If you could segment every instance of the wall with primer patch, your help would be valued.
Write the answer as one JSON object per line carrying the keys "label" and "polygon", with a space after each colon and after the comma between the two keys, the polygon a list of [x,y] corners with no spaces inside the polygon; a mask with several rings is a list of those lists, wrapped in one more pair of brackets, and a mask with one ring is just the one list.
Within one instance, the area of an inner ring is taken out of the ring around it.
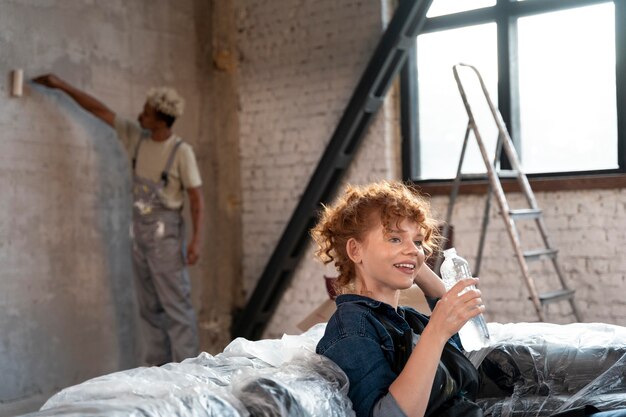
{"label": "wall with primer patch", "polygon": [[[231,288],[237,281],[240,255],[230,255],[238,250],[238,165],[228,158],[237,155],[235,142],[223,133],[229,129],[212,127],[221,109],[212,112],[214,83],[219,83],[224,98],[226,72],[212,73],[211,12],[208,2],[197,0],[22,1],[4,0],[0,4],[0,131],[0,324],[0,417],[35,410],[54,392],[96,376],[138,365],[137,316],[133,286],[129,229],[131,212],[129,163],[127,156],[110,128],[84,111],[62,93],[26,83],[23,98],[10,98],[9,76],[12,69],[23,68],[25,80],[51,71],[98,98],[119,114],[134,119],[141,110],[148,87],[165,84],[175,86],[187,100],[186,112],[175,125],[175,130],[194,147],[205,184],[204,191],[207,209],[206,240],[199,265],[192,269],[193,302],[199,312],[202,350],[219,351],[229,340]],[[224,249],[217,255],[213,243],[225,229],[236,237],[220,241]],[[220,160],[229,162],[229,170],[222,169]],[[219,283],[218,273],[226,283]]]}

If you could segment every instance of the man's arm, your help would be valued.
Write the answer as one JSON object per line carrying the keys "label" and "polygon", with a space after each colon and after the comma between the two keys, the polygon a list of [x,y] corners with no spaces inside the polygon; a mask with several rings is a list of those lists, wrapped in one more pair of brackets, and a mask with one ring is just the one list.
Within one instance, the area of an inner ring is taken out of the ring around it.
{"label": "man's arm", "polygon": [[197,261],[199,257],[202,237],[201,233],[203,226],[204,203],[202,194],[201,187],[196,187],[194,188],[188,188],[187,191],[190,203],[190,208],[192,223],[192,237],[187,247],[187,265],[194,265]]}
{"label": "man's arm", "polygon": [[58,89],[64,92],[74,99],[80,106],[112,127],[114,127],[115,113],[100,101],[84,92],[76,88],[55,75],[53,74],[46,74],[33,79],[34,82],[50,88]]}

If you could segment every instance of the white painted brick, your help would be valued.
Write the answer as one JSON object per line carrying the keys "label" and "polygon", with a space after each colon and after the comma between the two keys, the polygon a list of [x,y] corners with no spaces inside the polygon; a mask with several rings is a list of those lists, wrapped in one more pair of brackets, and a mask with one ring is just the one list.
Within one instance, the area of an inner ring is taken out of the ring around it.
{"label": "white painted brick", "polygon": [[[370,4],[365,8],[367,17],[359,18],[362,30],[339,33],[348,17],[354,18],[354,2],[330,2],[297,4],[287,0],[274,2],[250,1],[240,5],[239,16],[240,37],[239,43],[242,54],[241,124],[242,171],[254,170],[264,174],[246,178],[243,182],[244,210],[256,214],[244,218],[244,231],[253,230],[266,236],[260,241],[275,244],[283,227],[308,181],[351,93],[360,72],[366,63],[379,29],[372,33],[363,28],[372,27],[381,19],[374,13],[380,6]],[[266,259],[273,248],[268,245],[265,251],[254,254],[244,248],[244,278],[249,292],[261,271],[251,266],[265,263],[251,258],[260,256]],[[262,212],[255,213],[260,200],[264,202]],[[259,223],[259,227],[252,227],[250,222]]]}
{"label": "white painted brick", "polygon": [[[341,2],[327,1],[299,4],[285,0],[270,3],[250,0],[239,4],[240,48],[242,52],[241,124],[247,127],[241,130],[241,153],[242,171],[254,169],[256,177],[246,177],[242,183],[244,202],[244,236],[253,231],[263,244],[263,250],[244,247],[244,277],[246,289],[250,291],[261,272],[257,266],[264,264],[273,247],[264,243],[276,243],[324,149],[371,54],[381,31],[380,3],[348,1]],[[281,305],[273,322],[287,324],[288,328],[294,329],[293,303],[305,305],[307,314],[324,296],[323,281],[310,279],[311,270],[319,270],[319,266],[310,257],[300,265],[293,284]],[[355,171],[349,170],[348,178],[368,177],[371,172],[386,175],[386,164],[379,169],[380,155],[390,152],[374,137],[358,152],[356,166],[360,160],[368,161]],[[346,26],[345,21],[359,21],[359,30]],[[271,327],[277,334],[284,330],[276,330],[277,324]],[[256,207],[263,200],[263,208]],[[379,125],[384,117],[374,122]]]}
{"label": "white painted brick", "polygon": [[[623,297],[614,295],[624,293],[626,262],[622,249],[626,243],[626,215],[623,202],[624,190],[602,190],[567,192],[537,193],[540,206],[544,211],[549,237],[560,251],[559,258],[566,278],[573,288],[577,289],[577,301],[585,321],[604,321],[617,324],[624,324],[622,303]],[[494,277],[519,269],[515,263],[505,257],[506,252],[512,253],[511,246],[507,239],[488,236],[493,233],[504,235],[496,215],[489,228],[481,277],[481,284],[490,319],[501,321],[508,319],[521,320],[525,318],[534,320],[532,306],[525,301],[527,294],[525,287],[516,287],[516,291],[522,288],[523,300],[515,300],[518,294],[511,289],[509,306],[497,300],[507,298],[507,287],[495,289],[491,287]],[[454,218],[457,246],[477,235],[480,227],[476,222],[475,196],[461,196],[457,203],[466,211],[455,208]],[[531,271],[537,275],[538,288],[548,288],[556,283],[553,276],[540,279],[539,275],[550,271],[549,264],[531,266]],[[567,303],[559,303],[559,307],[554,307],[549,318],[561,322],[567,319]],[[520,227],[524,242],[542,243],[532,233],[531,224]],[[521,281],[521,274],[517,273],[506,278]],[[435,202],[440,205],[443,198],[438,197]],[[493,257],[493,253],[500,253],[503,257]],[[466,249],[474,249],[473,245],[466,245]],[[609,299],[609,312],[605,311]]]}
{"label": "white painted brick", "polygon": [[[243,225],[245,239],[253,237],[255,245],[244,245],[243,270],[246,290],[251,291],[314,169],[380,36],[380,2],[334,1],[306,2],[248,0],[239,4],[240,47],[243,59],[241,63],[241,158],[244,218]],[[566,278],[578,292],[579,306],[586,321],[606,321],[623,325],[626,312],[623,302],[615,301],[607,310],[606,300],[623,291],[626,262],[622,249],[626,244],[626,192],[622,189],[536,193],[551,240],[560,251],[559,256]],[[537,319],[501,218],[495,205],[491,212],[481,275],[481,283],[490,321],[533,321]],[[296,331],[293,324],[326,298],[319,278],[325,269],[314,261],[310,247],[268,330],[270,335],[279,335],[284,331]],[[398,117],[384,107],[368,132],[366,140],[346,178],[350,182],[361,183],[394,176],[391,154],[395,138],[385,122]],[[477,249],[484,206],[484,196],[460,196],[454,209],[455,247],[472,263]],[[542,244],[531,222],[519,224],[526,250]],[[446,196],[436,196],[432,201],[433,210],[443,220],[448,202]],[[550,314],[557,320],[566,320],[567,306],[555,305]],[[508,194],[512,208],[528,207],[522,195]],[[532,274],[543,275],[551,269],[543,263],[531,267]],[[547,277],[539,283],[542,287],[553,288],[555,277]],[[358,29],[346,22],[359,21]]]}

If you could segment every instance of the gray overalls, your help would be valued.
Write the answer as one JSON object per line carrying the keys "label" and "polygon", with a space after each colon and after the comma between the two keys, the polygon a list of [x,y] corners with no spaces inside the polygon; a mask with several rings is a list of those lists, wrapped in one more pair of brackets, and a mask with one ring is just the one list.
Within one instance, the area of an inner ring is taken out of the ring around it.
{"label": "gray overalls", "polygon": [[137,175],[135,167],[139,149],[144,138],[141,138],[137,144],[132,162],[133,168],[133,262],[140,315],[140,330],[143,341],[143,363],[149,365],[160,365],[172,361],[179,362],[186,358],[198,356],[198,340],[195,314],[191,303],[189,278],[185,266],[185,254],[184,227],[181,209],[170,209],[163,204],[159,195],[167,184],[169,171],[182,140],[178,140],[171,152],[159,182],[155,182]]}

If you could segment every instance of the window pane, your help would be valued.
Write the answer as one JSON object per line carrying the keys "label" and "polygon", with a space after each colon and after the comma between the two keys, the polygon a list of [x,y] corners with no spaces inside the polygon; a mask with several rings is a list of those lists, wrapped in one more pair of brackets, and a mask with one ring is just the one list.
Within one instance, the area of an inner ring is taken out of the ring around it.
{"label": "window pane", "polygon": [[426,16],[429,18],[443,15],[456,13],[480,8],[492,6],[496,4],[496,0],[433,0]]}
{"label": "window pane", "polygon": [[554,172],[608,169],[617,168],[617,134],[614,7],[613,3],[597,5],[518,19],[521,141],[522,168],[527,172]]}
{"label": "window pane", "polygon": [[[497,88],[496,26],[494,22],[482,25],[431,33],[418,36],[417,43],[420,157],[418,162],[420,174],[418,179],[442,179],[455,177],[467,125],[468,117],[453,75],[452,66],[460,62],[468,63],[477,67],[484,77],[492,99],[497,106],[496,94]],[[464,163],[463,172],[486,172],[485,166],[472,135]],[[495,150],[497,135],[491,127],[480,135],[485,139],[487,148]]]}

